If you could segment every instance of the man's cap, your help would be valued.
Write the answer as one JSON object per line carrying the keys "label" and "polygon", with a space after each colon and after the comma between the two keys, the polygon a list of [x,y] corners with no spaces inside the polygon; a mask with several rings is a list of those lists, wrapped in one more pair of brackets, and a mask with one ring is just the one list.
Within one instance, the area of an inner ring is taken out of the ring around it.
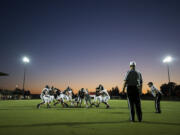
{"label": "man's cap", "polygon": [[131,61],[130,64],[130,66],[136,66],[136,62],[135,61]]}

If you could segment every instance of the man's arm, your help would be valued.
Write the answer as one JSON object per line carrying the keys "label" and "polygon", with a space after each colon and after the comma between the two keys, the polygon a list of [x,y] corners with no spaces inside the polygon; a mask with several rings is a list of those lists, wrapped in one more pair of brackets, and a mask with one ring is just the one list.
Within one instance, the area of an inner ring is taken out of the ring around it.
{"label": "man's arm", "polygon": [[140,85],[139,88],[139,94],[142,95],[142,85]]}
{"label": "man's arm", "polygon": [[126,83],[126,81],[124,81],[123,87],[123,91],[121,92],[125,93]]}
{"label": "man's arm", "polygon": [[143,81],[141,73],[139,71],[139,88],[140,96],[142,93]]}
{"label": "man's arm", "polygon": [[123,90],[122,92],[125,93],[125,89],[127,85],[127,79],[129,74],[129,70],[126,74],[124,79]]}

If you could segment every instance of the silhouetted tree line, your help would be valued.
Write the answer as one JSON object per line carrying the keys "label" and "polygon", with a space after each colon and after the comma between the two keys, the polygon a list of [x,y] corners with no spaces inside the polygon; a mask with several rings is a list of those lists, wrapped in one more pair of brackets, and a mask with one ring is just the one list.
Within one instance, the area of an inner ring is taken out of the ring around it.
{"label": "silhouetted tree line", "polygon": [[18,88],[17,88],[14,90],[0,89],[0,99],[4,99],[2,100],[9,99],[30,99],[31,95],[31,92],[29,90],[25,91],[22,90]]}
{"label": "silhouetted tree line", "polygon": [[117,85],[116,87],[112,87],[112,89],[108,91],[109,95],[110,95],[111,99],[121,99],[119,98],[124,99],[127,97],[126,94],[124,94],[121,92],[120,91]]}
{"label": "silhouetted tree line", "polygon": [[171,82],[167,84],[166,83],[161,85],[160,89],[161,91],[164,95],[165,96],[180,97],[180,85],[175,84],[177,83]]}
{"label": "silhouetted tree line", "polygon": [[118,87],[116,86],[117,87],[113,87],[111,88],[113,89],[109,90],[109,94],[111,97],[114,96],[120,96],[120,91]]}

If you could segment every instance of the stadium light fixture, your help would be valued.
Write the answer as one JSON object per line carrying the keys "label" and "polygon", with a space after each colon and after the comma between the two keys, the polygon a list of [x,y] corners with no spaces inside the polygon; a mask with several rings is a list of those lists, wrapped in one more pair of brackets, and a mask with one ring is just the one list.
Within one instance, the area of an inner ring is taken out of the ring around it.
{"label": "stadium light fixture", "polygon": [[26,57],[23,57],[22,61],[25,63],[29,63],[30,61],[30,59],[29,58],[25,56]]}
{"label": "stadium light fixture", "polygon": [[163,63],[170,63],[172,61],[172,57],[170,56],[168,56],[164,58]]}

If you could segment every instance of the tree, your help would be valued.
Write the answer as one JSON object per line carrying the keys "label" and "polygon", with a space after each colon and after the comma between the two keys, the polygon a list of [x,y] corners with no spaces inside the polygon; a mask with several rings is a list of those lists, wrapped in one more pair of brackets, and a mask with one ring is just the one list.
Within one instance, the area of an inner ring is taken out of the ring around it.
{"label": "tree", "polygon": [[176,84],[177,83],[171,82],[167,84],[162,84],[160,88],[161,92],[166,96],[176,96],[175,91]]}
{"label": "tree", "polygon": [[180,85],[176,85],[174,89],[174,92],[177,97],[180,97]]}
{"label": "tree", "polygon": [[29,99],[29,98],[31,94],[29,90],[25,91],[24,94],[25,98]]}
{"label": "tree", "polygon": [[163,96],[168,96],[169,92],[168,84],[162,84],[160,87],[161,92],[165,95]]}
{"label": "tree", "polygon": [[109,95],[112,96],[120,96],[119,88],[117,86],[114,88],[113,86],[112,88],[109,92]]}
{"label": "tree", "polygon": [[175,94],[174,90],[176,86],[176,83],[172,82],[170,82],[168,83],[169,89],[169,95],[171,96],[175,96]]}
{"label": "tree", "polygon": [[117,85],[114,89],[115,96],[119,96],[120,92],[118,87]]}

